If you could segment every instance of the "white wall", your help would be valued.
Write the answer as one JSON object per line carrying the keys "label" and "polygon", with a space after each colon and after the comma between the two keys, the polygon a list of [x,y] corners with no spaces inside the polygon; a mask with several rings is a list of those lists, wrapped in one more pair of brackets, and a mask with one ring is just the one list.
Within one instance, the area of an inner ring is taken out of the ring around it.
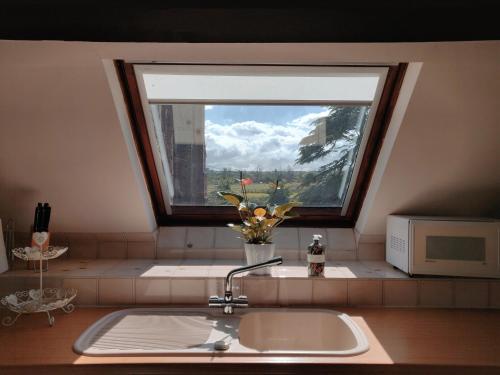
{"label": "white wall", "polygon": [[[40,200],[48,200],[55,207],[52,230],[78,232],[151,231],[151,206],[142,193],[144,186],[135,176],[110,92],[102,60],[120,58],[131,60],[183,62],[270,63],[318,63],[325,64],[367,62],[376,63],[407,61],[423,62],[422,69],[379,187],[372,195],[373,199],[360,232],[375,235],[384,233],[386,215],[392,212],[474,215],[500,215],[500,113],[498,109],[500,86],[500,42],[391,44],[308,44],[230,45],[37,42],[0,41],[0,218],[15,217],[19,230],[27,230],[32,218],[34,205]],[[35,146],[39,142],[45,145],[43,149]]]}

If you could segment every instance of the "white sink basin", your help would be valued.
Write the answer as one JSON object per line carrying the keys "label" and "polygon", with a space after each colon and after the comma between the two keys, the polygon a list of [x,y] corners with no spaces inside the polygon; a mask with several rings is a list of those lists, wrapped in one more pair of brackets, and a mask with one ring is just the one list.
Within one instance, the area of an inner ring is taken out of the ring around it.
{"label": "white sink basin", "polygon": [[275,354],[343,356],[359,354],[369,349],[368,342],[364,334],[354,322],[345,314],[331,310],[301,309],[245,309],[237,310],[234,315],[223,315],[219,309],[171,308],[138,308],[117,311],[106,315],[88,328],[74,344],[74,350],[79,354],[95,356],[130,355],[177,355],[181,354],[208,355],[216,353],[215,342],[224,342],[228,346],[223,355],[271,355]]}
{"label": "white sink basin", "polygon": [[369,347],[368,342],[364,334],[354,322],[346,314],[330,310],[284,310],[276,309],[272,310],[250,312],[242,317],[239,327],[239,340],[241,345],[262,352],[291,353],[308,353],[338,355],[354,355],[367,351]]}

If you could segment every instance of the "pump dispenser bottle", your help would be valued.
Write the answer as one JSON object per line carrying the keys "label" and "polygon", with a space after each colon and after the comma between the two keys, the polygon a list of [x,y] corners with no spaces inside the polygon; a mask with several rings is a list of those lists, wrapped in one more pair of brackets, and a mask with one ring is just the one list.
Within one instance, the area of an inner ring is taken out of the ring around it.
{"label": "pump dispenser bottle", "polygon": [[320,243],[321,235],[313,235],[313,241],[308,247],[307,255],[308,269],[308,276],[324,276],[325,256],[325,250],[324,246]]}

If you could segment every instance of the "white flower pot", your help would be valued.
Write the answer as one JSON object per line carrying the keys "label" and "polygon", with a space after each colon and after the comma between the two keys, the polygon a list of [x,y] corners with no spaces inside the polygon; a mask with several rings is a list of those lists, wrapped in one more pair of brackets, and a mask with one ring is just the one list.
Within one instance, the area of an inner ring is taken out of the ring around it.
{"label": "white flower pot", "polygon": [[[275,244],[251,244],[245,243],[244,245],[247,263],[248,265],[260,263],[267,261],[274,257],[275,249]],[[271,267],[266,267],[264,268],[257,269],[249,272],[250,275],[271,275]]]}

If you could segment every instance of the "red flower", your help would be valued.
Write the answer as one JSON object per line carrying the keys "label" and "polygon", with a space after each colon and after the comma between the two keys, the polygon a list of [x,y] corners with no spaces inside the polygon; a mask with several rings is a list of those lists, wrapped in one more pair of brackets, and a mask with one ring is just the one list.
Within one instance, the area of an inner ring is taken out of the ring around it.
{"label": "red flower", "polygon": [[251,178],[244,178],[246,179],[242,179],[241,182],[244,185],[249,185],[253,183],[253,182]]}

